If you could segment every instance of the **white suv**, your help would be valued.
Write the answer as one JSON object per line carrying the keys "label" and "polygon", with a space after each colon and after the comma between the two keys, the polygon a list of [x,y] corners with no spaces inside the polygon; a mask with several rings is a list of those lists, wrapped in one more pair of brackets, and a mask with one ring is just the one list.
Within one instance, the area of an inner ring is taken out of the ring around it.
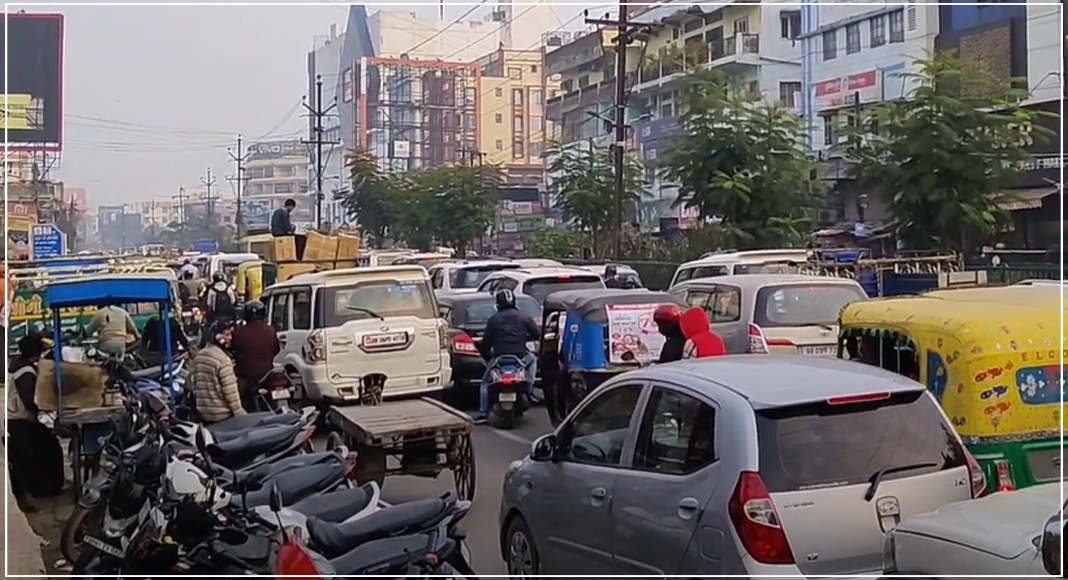
{"label": "white suv", "polygon": [[346,403],[358,401],[364,378],[377,375],[386,377],[383,394],[385,398],[442,391],[451,375],[451,364],[446,341],[446,325],[438,316],[438,309],[426,270],[419,265],[343,269],[301,275],[270,287],[263,294],[262,300],[268,309],[268,320],[278,333],[282,350],[275,359],[301,388],[306,402]]}
{"label": "white suv", "polygon": [[506,260],[464,260],[442,262],[433,265],[428,270],[434,290],[454,293],[475,292],[479,285],[489,276],[498,271],[512,269],[519,269],[523,267],[518,263]]}

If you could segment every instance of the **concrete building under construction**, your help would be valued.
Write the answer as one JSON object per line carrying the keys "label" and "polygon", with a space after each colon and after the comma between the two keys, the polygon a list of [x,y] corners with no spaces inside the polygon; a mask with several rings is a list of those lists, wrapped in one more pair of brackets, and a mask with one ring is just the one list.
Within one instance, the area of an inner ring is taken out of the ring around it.
{"label": "concrete building under construction", "polygon": [[355,114],[352,141],[374,155],[384,170],[394,172],[467,162],[477,162],[480,138],[480,116],[479,69],[476,64],[404,58],[362,57],[356,64],[351,89],[344,87],[344,97],[350,97]]}

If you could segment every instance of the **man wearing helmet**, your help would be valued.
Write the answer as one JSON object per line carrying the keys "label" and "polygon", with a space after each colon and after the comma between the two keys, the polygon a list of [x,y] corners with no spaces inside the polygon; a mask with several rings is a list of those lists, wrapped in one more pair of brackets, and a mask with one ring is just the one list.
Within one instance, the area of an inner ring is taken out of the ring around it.
{"label": "man wearing helmet", "polygon": [[527,342],[540,340],[542,332],[534,320],[517,308],[515,295],[511,290],[503,289],[495,294],[497,312],[487,322],[485,333],[479,347],[481,355],[488,363],[480,387],[479,399],[480,403],[478,414],[474,417],[477,423],[486,421],[489,413],[489,389],[491,377],[490,371],[496,358],[505,355],[512,355],[521,359],[530,377],[536,376],[537,357],[527,348]]}
{"label": "man wearing helmet", "polygon": [[197,354],[193,362],[191,375],[196,409],[203,423],[212,423],[247,414],[242,404],[233,362],[228,352],[230,347],[233,333],[232,322],[224,320],[213,323],[206,331],[206,344]]}
{"label": "man wearing helmet", "polygon": [[665,363],[677,361],[683,359],[684,348],[687,340],[679,324],[682,317],[682,311],[680,307],[674,304],[661,304],[654,312],[654,321],[657,325],[659,332],[666,338],[657,363]]}
{"label": "man wearing helmet", "polygon": [[280,351],[280,344],[275,330],[266,323],[267,309],[262,302],[254,300],[245,304],[244,311],[245,325],[239,327],[234,331],[230,349],[235,360],[235,373],[237,377],[240,391],[247,410],[252,411],[254,407],[250,406],[255,399],[254,391],[263,378],[274,369],[273,359]]}

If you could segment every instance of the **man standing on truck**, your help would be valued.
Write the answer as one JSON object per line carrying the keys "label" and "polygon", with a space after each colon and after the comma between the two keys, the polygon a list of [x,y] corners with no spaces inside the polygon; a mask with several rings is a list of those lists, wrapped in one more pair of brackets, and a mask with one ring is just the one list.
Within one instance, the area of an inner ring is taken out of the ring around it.
{"label": "man standing on truck", "polygon": [[271,227],[271,235],[275,237],[293,235],[295,232],[295,228],[292,224],[291,219],[291,212],[296,208],[296,203],[294,199],[290,198],[285,200],[283,207],[277,209],[272,213],[270,225]]}

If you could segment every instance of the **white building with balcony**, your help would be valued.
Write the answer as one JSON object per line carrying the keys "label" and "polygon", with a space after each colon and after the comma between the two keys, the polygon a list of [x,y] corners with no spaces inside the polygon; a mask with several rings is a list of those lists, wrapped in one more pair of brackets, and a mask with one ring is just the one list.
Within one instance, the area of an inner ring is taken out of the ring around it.
{"label": "white building with balcony", "polygon": [[290,218],[299,231],[314,228],[315,216],[313,196],[308,195],[309,161],[307,145],[299,141],[264,142],[253,144],[246,150],[245,176],[246,180],[242,202],[243,222],[248,231],[258,231],[268,228],[270,215],[274,209],[282,207],[286,199],[292,199],[298,204]]}

